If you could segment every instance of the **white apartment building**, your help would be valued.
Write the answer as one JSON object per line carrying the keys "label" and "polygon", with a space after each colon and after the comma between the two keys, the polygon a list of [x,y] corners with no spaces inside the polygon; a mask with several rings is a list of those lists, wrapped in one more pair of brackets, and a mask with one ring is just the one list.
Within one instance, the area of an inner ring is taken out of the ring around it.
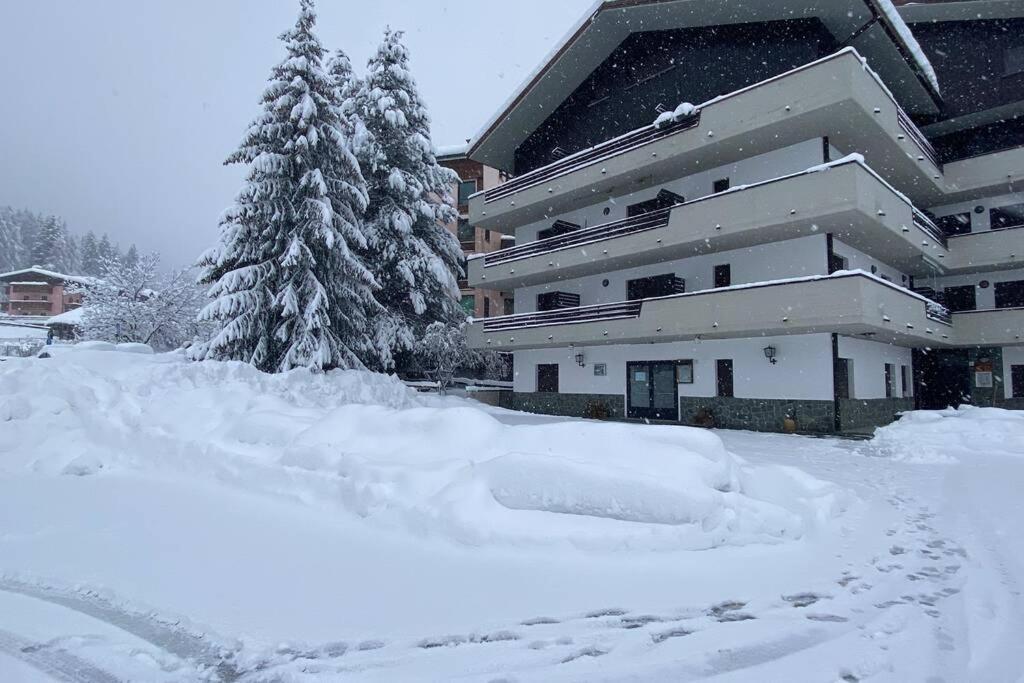
{"label": "white apartment building", "polygon": [[713,0],[612,0],[598,3],[473,141],[468,157],[511,174],[511,180],[469,198],[470,221],[477,227],[515,235],[515,246],[469,260],[469,286],[514,292],[515,313],[474,321],[469,332],[472,346],[514,353],[513,407],[529,411],[771,430],[858,432],[891,421],[900,410],[972,403],[1024,409],[1024,156],[1024,0],[977,0],[902,6],[903,20],[887,0],[767,0],[763,3],[724,3]]}

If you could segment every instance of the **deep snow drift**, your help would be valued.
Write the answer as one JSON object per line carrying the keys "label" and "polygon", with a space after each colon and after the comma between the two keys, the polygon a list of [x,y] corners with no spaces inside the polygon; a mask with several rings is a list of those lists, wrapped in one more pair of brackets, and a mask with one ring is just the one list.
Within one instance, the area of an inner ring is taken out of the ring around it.
{"label": "deep snow drift", "polygon": [[694,681],[1011,681],[1024,676],[1017,650],[1024,625],[1023,450],[1024,428],[1018,414],[988,409],[911,413],[870,442],[586,421],[513,413],[461,399],[416,395],[391,378],[356,373],[263,375],[239,364],[189,364],[178,357],[93,345],[84,349],[52,348],[53,358],[0,361],[0,680],[181,681]]}
{"label": "deep snow drift", "polygon": [[452,407],[435,398],[417,395],[392,377],[353,371],[316,375],[301,370],[271,377],[240,363],[190,363],[178,355],[138,356],[139,348],[88,345],[70,348],[50,359],[13,361],[0,372],[0,470],[99,476],[114,471],[181,473],[229,482],[243,489],[299,499],[377,523],[422,533],[443,535],[461,543],[566,544],[593,549],[680,550],[792,540],[839,514],[850,499],[840,488],[784,466],[753,467],[726,451],[719,437],[705,430],[662,426],[638,430],[631,425],[566,421],[509,426],[469,404]]}

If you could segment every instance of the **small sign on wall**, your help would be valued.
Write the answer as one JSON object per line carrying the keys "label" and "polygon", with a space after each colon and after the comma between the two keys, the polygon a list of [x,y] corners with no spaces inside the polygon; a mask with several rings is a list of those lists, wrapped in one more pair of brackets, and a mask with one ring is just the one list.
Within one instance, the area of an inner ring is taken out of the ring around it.
{"label": "small sign on wall", "polygon": [[607,376],[607,363],[594,363],[593,366],[593,372],[594,376]]}
{"label": "small sign on wall", "polygon": [[993,388],[993,362],[988,358],[980,358],[974,362],[974,381],[975,387],[982,388]]}

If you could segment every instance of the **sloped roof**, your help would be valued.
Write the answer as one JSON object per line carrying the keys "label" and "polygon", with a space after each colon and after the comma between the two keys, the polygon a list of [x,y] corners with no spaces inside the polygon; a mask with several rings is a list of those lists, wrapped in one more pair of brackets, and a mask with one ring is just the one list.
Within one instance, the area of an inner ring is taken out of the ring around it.
{"label": "sloped roof", "polygon": [[39,275],[47,278],[88,285],[95,281],[95,279],[87,276],[81,276],[69,275],[49,270],[36,266],[5,273],[0,273],[0,280],[9,281],[13,278],[20,278],[26,275]]}
{"label": "sloped roof", "polygon": [[469,151],[470,158],[500,169],[511,170],[513,152],[630,34],[639,32],[793,19],[818,18],[840,43],[854,47],[865,57],[910,113],[938,114],[941,99],[936,87],[927,74],[930,69],[920,50],[906,42],[909,31],[895,23],[900,21],[895,12],[887,12],[878,0],[602,0],[591,7],[473,138]]}

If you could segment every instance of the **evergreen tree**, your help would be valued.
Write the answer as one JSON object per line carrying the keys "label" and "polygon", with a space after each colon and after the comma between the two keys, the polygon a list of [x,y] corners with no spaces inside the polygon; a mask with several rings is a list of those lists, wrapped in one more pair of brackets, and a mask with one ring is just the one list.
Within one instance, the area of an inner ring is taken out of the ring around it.
{"label": "evergreen tree", "polygon": [[94,233],[90,230],[83,238],[81,244],[81,253],[80,255],[81,265],[80,269],[83,275],[99,276],[101,271],[101,258],[99,244]]}
{"label": "evergreen tree", "polygon": [[119,256],[117,248],[110,242],[108,235],[104,233],[101,238],[98,245],[100,267],[101,271],[104,263],[113,260],[117,260]]}
{"label": "evergreen tree", "polygon": [[351,249],[365,244],[357,219],[368,201],[357,162],[348,147],[333,99],[333,84],[322,64],[324,50],[313,32],[316,17],[312,0],[301,0],[299,17],[294,28],[281,35],[288,55],[274,70],[262,99],[263,112],[250,126],[240,146],[226,163],[248,163],[247,183],[221,222],[220,243],[200,258],[201,282],[210,285],[211,301],[199,316],[221,326],[210,342],[196,347],[193,357],[244,360],[272,373],[302,366],[318,369],[361,366],[360,358],[370,354],[370,341],[366,333],[365,309],[373,304],[373,279]]}
{"label": "evergreen tree", "polygon": [[122,260],[128,267],[134,267],[139,261],[139,255],[135,245],[133,242],[125,254]]}
{"label": "evergreen tree", "polygon": [[0,272],[6,272],[16,270],[22,267],[23,261],[23,247],[21,239],[20,225],[14,221],[12,216],[6,213],[0,213]]}
{"label": "evergreen tree", "polygon": [[55,216],[51,215],[46,218],[36,237],[31,251],[32,265],[55,271],[59,271],[66,267],[68,252],[65,229],[62,222]]}
{"label": "evergreen tree", "polygon": [[372,318],[377,357],[370,362],[382,369],[394,368],[398,356],[412,350],[416,340],[432,321],[454,321],[458,316],[458,278],[462,272],[462,252],[456,238],[444,225],[457,219],[449,189],[457,181],[454,173],[438,165],[433,153],[428,115],[410,72],[408,54],[401,41],[402,32],[387,30],[377,53],[369,60],[368,71],[355,96],[355,109],[368,131],[357,150],[371,199],[365,220],[368,245],[363,256],[382,288],[376,295],[384,309]]}

